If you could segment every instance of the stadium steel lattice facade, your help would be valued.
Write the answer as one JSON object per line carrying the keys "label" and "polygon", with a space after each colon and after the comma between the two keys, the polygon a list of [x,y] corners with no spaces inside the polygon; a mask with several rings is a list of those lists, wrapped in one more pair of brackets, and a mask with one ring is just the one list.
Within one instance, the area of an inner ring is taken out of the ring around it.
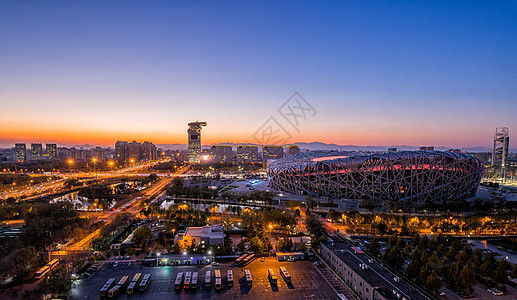
{"label": "stadium steel lattice facade", "polygon": [[413,202],[444,201],[463,199],[474,196],[480,181],[483,171],[483,167],[480,161],[476,158],[467,154],[437,151],[405,151],[365,155],[356,153],[332,151],[313,151],[293,155],[273,162],[268,168],[268,175],[271,188],[294,194],[311,194],[316,196],[358,200],[365,199],[376,199],[383,202],[400,200]]}

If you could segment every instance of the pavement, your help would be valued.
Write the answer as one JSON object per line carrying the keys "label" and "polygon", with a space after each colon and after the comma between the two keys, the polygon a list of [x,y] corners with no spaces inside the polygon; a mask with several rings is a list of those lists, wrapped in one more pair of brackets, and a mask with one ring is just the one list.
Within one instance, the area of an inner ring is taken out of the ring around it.
{"label": "pavement", "polygon": [[[237,267],[230,263],[224,263],[219,266],[201,265],[170,266],[158,267],[145,267],[135,266],[129,269],[125,263],[116,268],[101,267],[90,279],[82,279],[77,282],[71,294],[71,299],[98,299],[100,287],[110,278],[114,277],[118,280],[125,275],[133,276],[136,272],[151,273],[152,277],[150,285],[146,292],[129,296],[124,293],[119,294],[116,298],[123,299],[213,299],[271,299],[280,297],[284,300],[304,300],[308,299],[319,300],[325,300],[336,299],[337,293],[312,263],[307,261],[289,262],[278,262],[276,258],[272,257],[261,262],[258,258],[245,267]],[[223,288],[218,292],[214,288],[206,289],[203,284],[206,271],[220,269],[224,278],[228,269],[234,270],[234,286],[229,288],[225,277],[223,281]],[[197,289],[175,291],[174,284],[177,273],[186,271],[199,272],[199,283]],[[280,275],[279,266],[285,266],[293,279],[290,284],[286,283]],[[267,271],[269,267],[273,269],[278,278],[278,282],[275,286],[269,281]],[[250,270],[253,278],[253,284],[250,289],[246,283],[244,276],[244,269]]]}

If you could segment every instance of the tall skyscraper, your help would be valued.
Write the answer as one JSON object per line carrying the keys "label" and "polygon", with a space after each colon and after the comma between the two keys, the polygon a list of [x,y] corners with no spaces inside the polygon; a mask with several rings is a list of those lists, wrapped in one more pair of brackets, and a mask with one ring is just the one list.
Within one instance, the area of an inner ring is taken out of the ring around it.
{"label": "tall skyscraper", "polygon": [[46,144],[46,150],[47,156],[49,160],[53,160],[57,158],[57,145],[55,144]]}
{"label": "tall skyscraper", "polygon": [[492,156],[492,166],[501,167],[502,169],[506,168],[508,162],[509,142],[509,131],[507,127],[503,127],[501,128],[496,128],[494,136],[494,144]]}
{"label": "tall skyscraper", "polygon": [[32,143],[31,146],[31,155],[33,159],[38,159],[42,157],[43,148],[41,143]]}
{"label": "tall skyscraper", "polygon": [[156,146],[152,143],[147,141],[144,141],[141,145],[141,159],[145,161],[156,160],[157,158],[157,150]]}
{"label": "tall skyscraper", "polygon": [[211,146],[211,151],[212,161],[223,162],[228,162],[233,160],[233,153],[232,146],[228,145],[215,145]]}
{"label": "tall skyscraper", "polygon": [[130,160],[133,159],[136,161],[140,160],[141,154],[141,144],[138,142],[134,141],[128,144],[129,158]]}
{"label": "tall skyscraper", "polygon": [[286,154],[286,156],[294,155],[295,154],[300,153],[300,149],[298,145],[288,145],[286,151],[287,149]]}
{"label": "tall skyscraper", "polygon": [[262,158],[264,162],[267,162],[267,160],[274,159],[279,159],[283,157],[284,155],[283,150],[283,146],[277,145],[266,145],[262,147]]}
{"label": "tall skyscraper", "polygon": [[114,159],[120,162],[123,162],[128,161],[129,157],[129,146],[127,141],[117,141],[115,145],[115,148]]}
{"label": "tall skyscraper", "polygon": [[25,162],[27,161],[26,150],[26,145],[23,143],[16,143],[15,146],[15,152],[16,162]]}
{"label": "tall skyscraper", "polygon": [[251,145],[238,145],[236,151],[236,157],[238,162],[252,162],[257,161],[259,160],[258,147],[259,146]]}
{"label": "tall skyscraper", "polygon": [[200,163],[201,147],[201,131],[202,127],[208,124],[205,122],[198,122],[194,122],[188,123],[188,127],[189,127],[187,131],[188,135],[188,161],[191,163]]}

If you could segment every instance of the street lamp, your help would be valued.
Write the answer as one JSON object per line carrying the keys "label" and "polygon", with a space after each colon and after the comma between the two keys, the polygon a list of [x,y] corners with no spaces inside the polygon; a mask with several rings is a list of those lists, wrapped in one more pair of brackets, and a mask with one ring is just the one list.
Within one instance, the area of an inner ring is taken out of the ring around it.
{"label": "street lamp", "polygon": [[73,159],[70,159],[67,161],[69,165],[69,173],[71,173],[71,166],[73,165],[74,161]]}
{"label": "street lamp", "polygon": [[92,158],[92,161],[94,165],[94,173],[96,177],[96,166],[97,158],[93,157],[95,158]]}
{"label": "street lamp", "polygon": [[113,172],[114,161],[113,163],[113,161],[109,161],[108,163],[111,169],[111,172]]}

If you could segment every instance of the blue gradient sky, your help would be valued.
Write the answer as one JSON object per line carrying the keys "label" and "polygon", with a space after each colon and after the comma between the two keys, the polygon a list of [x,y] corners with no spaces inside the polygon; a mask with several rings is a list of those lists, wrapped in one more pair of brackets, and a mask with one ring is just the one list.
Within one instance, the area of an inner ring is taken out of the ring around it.
{"label": "blue gradient sky", "polygon": [[[316,116],[302,122],[298,132],[289,128],[293,141],[316,141],[344,144],[369,145],[428,145],[457,147],[490,146],[495,127],[508,126],[511,134],[517,130],[517,1],[493,1],[327,1],[324,5],[316,1],[216,1],[1,1],[0,9],[0,146],[11,146],[16,141],[35,141],[71,144],[83,143],[111,145],[118,139],[150,140],[156,143],[186,143],[186,123],[197,120],[209,122],[203,133],[203,142],[255,142],[252,135],[295,91],[299,91],[318,112]],[[511,138],[511,147],[517,147],[517,138]]]}

